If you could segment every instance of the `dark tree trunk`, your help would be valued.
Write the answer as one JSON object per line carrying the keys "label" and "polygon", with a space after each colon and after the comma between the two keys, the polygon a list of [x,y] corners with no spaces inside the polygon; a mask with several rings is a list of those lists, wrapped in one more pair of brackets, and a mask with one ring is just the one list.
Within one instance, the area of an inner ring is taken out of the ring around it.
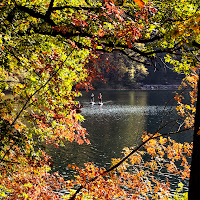
{"label": "dark tree trunk", "polygon": [[199,200],[200,198],[200,134],[198,134],[198,133],[200,126],[200,87],[199,89],[200,85],[198,82],[198,91],[196,107],[196,111],[194,128],[193,143],[193,151],[192,155],[191,168],[189,184],[189,189],[188,200]]}

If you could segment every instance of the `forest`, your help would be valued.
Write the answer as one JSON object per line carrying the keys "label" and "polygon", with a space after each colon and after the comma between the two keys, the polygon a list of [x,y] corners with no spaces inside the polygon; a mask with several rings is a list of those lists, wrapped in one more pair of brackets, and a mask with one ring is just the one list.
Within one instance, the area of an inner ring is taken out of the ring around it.
{"label": "forest", "polygon": [[[131,59],[126,56],[122,54],[117,52],[113,52],[113,53],[101,55],[100,60],[97,65],[100,65],[100,74],[104,77],[104,81],[100,80],[100,81],[96,80],[93,84],[94,89],[142,89],[150,85],[157,85],[161,87],[164,86],[170,88],[170,86],[176,86],[180,85],[181,81],[184,77],[184,73],[178,73],[174,71],[173,66],[169,64],[166,66],[163,65],[160,60],[157,59],[156,64],[157,62],[158,66],[150,66],[132,61]],[[165,56],[161,54],[163,61]],[[106,70],[109,65],[109,71]]]}
{"label": "forest", "polygon": [[[0,199],[14,200],[18,199],[45,200],[67,199],[71,200],[80,199],[96,199],[100,200],[127,199],[160,199],[164,200],[181,199],[198,200],[200,195],[200,103],[198,85],[200,61],[200,0],[0,0],[0,155]],[[81,115],[78,100],[84,90],[91,92],[95,88],[107,87],[106,82],[112,88],[117,89],[126,88],[130,89],[137,88],[137,83],[142,84],[154,83],[155,77],[160,79],[158,84],[181,84],[173,97],[177,104],[176,109],[179,119],[169,122],[166,126],[176,123],[179,128],[170,132],[160,133],[162,128],[153,133],[143,130],[142,142],[133,147],[126,147],[122,150],[125,157],[112,159],[112,165],[108,169],[97,167],[94,162],[86,163],[82,169],[72,162],[67,166],[75,171],[74,178],[67,180],[58,172],[52,173],[53,161],[41,144],[52,145],[56,147],[63,146],[66,141],[74,143],[91,145],[87,130],[81,125],[85,118]],[[168,180],[161,180],[154,176],[159,165],[170,173],[189,179],[188,190],[182,194],[177,185],[177,194],[170,193],[170,184]],[[169,136],[189,131],[193,131],[193,142],[178,143]],[[160,78],[163,74],[148,76],[149,72],[171,70],[166,78]],[[189,97],[189,103],[184,100]],[[62,190],[68,191],[63,195]]]}

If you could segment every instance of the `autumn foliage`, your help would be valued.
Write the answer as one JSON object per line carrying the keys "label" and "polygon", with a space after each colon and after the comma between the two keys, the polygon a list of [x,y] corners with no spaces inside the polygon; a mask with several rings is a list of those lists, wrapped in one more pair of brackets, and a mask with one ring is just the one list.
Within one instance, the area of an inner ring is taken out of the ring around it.
{"label": "autumn foliage", "polygon": [[[141,144],[136,147],[124,148],[124,159],[113,159],[111,169],[100,169],[93,163],[86,163],[84,168],[80,168],[74,165],[69,165],[78,172],[74,180],[65,180],[57,173],[51,173],[52,160],[42,148],[42,144],[53,144],[57,147],[66,141],[90,144],[85,128],[80,125],[84,119],[81,113],[80,105],[77,99],[81,94],[80,89],[92,90],[92,82],[96,79],[102,79],[96,66],[89,64],[96,62],[99,54],[117,51],[140,63],[140,58],[147,58],[149,63],[155,64],[155,55],[165,52],[178,55],[183,48],[182,62],[174,63],[169,56],[169,61],[184,68],[189,65],[183,61],[187,58],[184,46],[194,44],[196,49],[199,30],[197,25],[199,21],[199,12],[194,20],[190,15],[186,20],[186,24],[181,23],[185,18],[184,14],[180,16],[180,10],[171,0],[173,19],[170,20],[160,11],[163,6],[158,3],[157,10],[151,1],[145,4],[142,0],[126,1],[119,2],[110,0],[98,1],[77,1],[53,0],[49,1],[3,0],[0,4],[0,107],[1,114],[0,121],[0,198],[7,199],[107,199],[119,198],[130,199],[167,199],[170,195],[168,180],[161,182],[155,176],[161,167],[184,178],[189,176],[189,165],[186,156],[191,156],[192,144],[187,143],[181,144],[173,140],[169,136],[192,128],[194,121],[195,106],[198,77],[196,71],[195,49],[190,51],[190,59],[194,61],[187,71],[193,70],[184,80],[183,85],[188,84],[194,89],[190,92],[191,100],[191,105],[184,105],[182,94],[177,94],[176,99],[178,103],[177,111],[184,119],[184,128],[172,133],[160,134],[159,131],[155,133],[144,133]],[[180,3],[188,13],[196,9],[185,9],[184,2]],[[63,196],[60,189],[64,189],[70,194]],[[193,24],[187,34],[181,33]],[[137,42],[143,45],[144,49],[138,48]],[[181,162],[181,168],[176,166]],[[190,8],[196,7],[191,3]],[[174,20],[175,24],[169,24]],[[177,27],[182,29],[177,31]]]}
{"label": "autumn foliage", "polygon": [[177,96],[176,94],[175,99],[178,103],[177,110],[178,114],[185,118],[184,125],[186,127],[193,127],[194,125],[195,118],[196,108],[195,104],[197,100],[198,81],[199,79],[198,72],[199,68],[193,68],[191,73],[185,77],[185,78],[183,81],[181,87],[180,85],[180,90],[184,90],[189,88],[190,90],[188,91],[190,99],[190,104],[188,104],[184,103],[184,95],[177,93]]}

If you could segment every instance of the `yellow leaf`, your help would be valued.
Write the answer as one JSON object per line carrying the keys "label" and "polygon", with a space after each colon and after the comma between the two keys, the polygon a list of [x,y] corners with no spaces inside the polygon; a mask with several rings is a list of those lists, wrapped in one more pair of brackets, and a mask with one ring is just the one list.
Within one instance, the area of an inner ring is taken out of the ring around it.
{"label": "yellow leaf", "polygon": [[167,139],[162,137],[160,137],[160,144],[162,145],[166,143],[167,141]]}

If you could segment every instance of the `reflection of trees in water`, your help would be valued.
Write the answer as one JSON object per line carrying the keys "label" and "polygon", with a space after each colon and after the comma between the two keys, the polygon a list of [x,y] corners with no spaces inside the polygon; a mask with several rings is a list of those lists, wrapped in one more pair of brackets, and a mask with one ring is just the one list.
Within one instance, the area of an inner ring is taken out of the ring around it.
{"label": "reflection of trees in water", "polygon": [[[145,130],[146,126],[146,115],[143,113],[139,114],[131,113],[130,115],[126,116],[125,123],[119,125],[121,126],[120,130],[121,130],[123,134],[123,138],[124,142],[122,142],[122,148],[126,147],[123,145],[127,144],[128,148],[129,147],[136,145],[137,142],[141,141],[141,139],[142,131]],[[129,105],[143,106],[147,106],[147,100],[148,94],[145,92],[137,92],[133,91],[129,93]]]}
{"label": "reflection of trees in water", "polygon": [[[84,124],[89,132],[92,139],[92,144],[96,144],[96,148],[105,155],[105,156],[99,158],[94,155],[94,159],[99,163],[103,164],[106,162],[110,162],[111,157],[118,157],[125,146],[134,146],[141,135],[145,127],[146,120],[143,114],[128,113],[118,110],[120,113],[115,112],[115,107],[119,108],[113,104],[112,106],[105,107],[111,110],[113,109],[113,113],[115,113],[115,116],[111,113],[106,111],[104,113],[105,105],[101,109],[99,106],[99,110],[95,110],[94,115],[85,117],[87,119]],[[128,97],[128,105],[146,106],[147,98],[147,94],[144,92],[140,93],[131,91],[120,94],[118,99],[116,92],[113,99],[117,99],[120,102],[123,95],[123,99]],[[120,108],[123,109],[123,106]]]}
{"label": "reflection of trees in water", "polygon": [[69,177],[67,176],[73,177],[73,173],[72,175],[71,170],[70,168],[70,172],[67,167],[68,165],[69,164],[76,163],[77,166],[82,167],[84,166],[84,163],[92,161],[93,160],[88,158],[92,158],[91,154],[93,154],[92,150],[90,145],[82,144],[84,145],[78,145],[77,143],[66,141],[64,146],[57,148],[55,146],[51,145],[48,144],[46,147],[46,151],[49,153],[52,158],[53,162],[53,166],[52,171],[58,171],[62,173],[67,174],[66,176]]}

